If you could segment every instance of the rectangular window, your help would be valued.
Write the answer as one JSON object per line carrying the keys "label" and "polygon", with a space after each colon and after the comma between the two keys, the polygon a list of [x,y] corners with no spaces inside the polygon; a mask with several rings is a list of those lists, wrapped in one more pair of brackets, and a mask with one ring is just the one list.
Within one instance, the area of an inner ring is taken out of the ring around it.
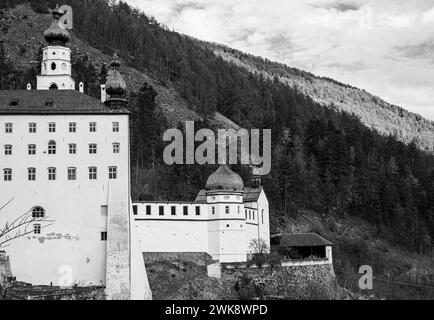
{"label": "rectangular window", "polygon": [[151,205],[147,205],[146,208],[146,215],[151,215]]}
{"label": "rectangular window", "polygon": [[101,215],[103,216],[107,216],[108,214],[108,206],[106,205],[101,205]]}
{"label": "rectangular window", "polygon": [[200,216],[200,206],[196,206],[195,208],[196,216]]}
{"label": "rectangular window", "polygon": [[56,168],[48,168],[48,180],[56,180]]}
{"label": "rectangular window", "polygon": [[12,155],[12,145],[5,145],[4,148],[4,154],[7,155]]}
{"label": "rectangular window", "polygon": [[40,234],[41,232],[41,225],[39,224],[34,224],[34,234]]}
{"label": "rectangular window", "polygon": [[12,169],[5,169],[3,170],[4,176],[4,181],[12,181]]}
{"label": "rectangular window", "polygon": [[119,122],[113,122],[113,132],[119,132]]}
{"label": "rectangular window", "polygon": [[137,205],[133,205],[133,214],[135,215],[139,214],[136,212],[138,212],[138,208]]}
{"label": "rectangular window", "polygon": [[34,168],[28,168],[28,180],[31,181],[35,181],[36,179],[36,169]]}
{"label": "rectangular window", "polygon": [[56,142],[54,141],[49,141],[48,148],[48,154],[56,154]]}
{"label": "rectangular window", "polygon": [[95,167],[89,167],[89,179],[92,180],[96,180],[97,178],[97,168]]}
{"label": "rectangular window", "polygon": [[159,215],[162,216],[164,215],[164,206],[159,206]]}
{"label": "rectangular window", "polygon": [[89,144],[89,154],[96,154],[97,152],[97,144]]}
{"label": "rectangular window", "polygon": [[101,232],[101,241],[107,241],[107,232]]}
{"label": "rectangular window", "polygon": [[120,151],[120,144],[118,143],[113,143],[113,153],[119,153]]}
{"label": "rectangular window", "polygon": [[69,168],[67,169],[68,171],[67,170],[68,175],[68,180],[76,180],[76,168]]}
{"label": "rectangular window", "polygon": [[56,131],[56,123],[52,122],[50,122],[48,126],[50,134],[51,133],[57,132]]}
{"label": "rectangular window", "polygon": [[215,212],[215,207],[213,205],[212,209],[212,213],[214,216]]}
{"label": "rectangular window", "polygon": [[30,145],[28,145],[28,154],[31,155],[35,155],[36,153],[36,145],[32,144]]}
{"label": "rectangular window", "polygon": [[255,213],[256,212],[252,211],[252,219],[255,220]]}
{"label": "rectangular window", "polygon": [[5,133],[12,133],[13,129],[13,124],[11,123],[6,123],[5,126]]}
{"label": "rectangular window", "polygon": [[36,133],[37,129],[37,124],[35,123],[29,123],[29,133]]}
{"label": "rectangular window", "polygon": [[109,167],[109,179],[117,179],[117,167]]}
{"label": "rectangular window", "polygon": [[69,125],[69,132],[71,133],[75,133],[76,131],[76,123],[74,122],[70,122]]}
{"label": "rectangular window", "polygon": [[225,213],[228,214],[230,213],[229,208],[229,206],[225,206]]}
{"label": "rectangular window", "polygon": [[174,216],[176,215],[176,206],[172,206],[171,209],[171,215]]}
{"label": "rectangular window", "polygon": [[188,206],[183,206],[183,215],[187,216],[188,214]]}
{"label": "rectangular window", "polygon": [[77,149],[76,144],[69,144],[69,154],[76,154],[77,150],[75,149]]}
{"label": "rectangular window", "polygon": [[89,131],[92,132],[96,132],[96,122],[90,122],[89,125]]}
{"label": "rectangular window", "polygon": [[264,224],[264,209],[262,209],[261,214],[262,224]]}

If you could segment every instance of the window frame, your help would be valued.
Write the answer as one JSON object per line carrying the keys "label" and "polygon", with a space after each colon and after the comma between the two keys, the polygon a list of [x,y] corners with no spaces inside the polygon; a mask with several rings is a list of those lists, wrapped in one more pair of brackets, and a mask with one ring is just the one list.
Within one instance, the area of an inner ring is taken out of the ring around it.
{"label": "window frame", "polygon": [[29,128],[29,133],[36,133],[37,131],[37,123],[33,122],[31,122],[28,124]]}
{"label": "window frame", "polygon": [[89,180],[97,180],[97,167],[93,166],[89,167],[88,168],[88,176]]}
{"label": "window frame", "polygon": [[114,180],[114,179],[118,179],[118,173],[117,166],[110,166],[109,169],[109,179]]}
{"label": "window frame", "polygon": [[48,154],[53,155],[55,155],[57,152],[57,145],[55,141],[54,140],[50,140],[48,143]]}
{"label": "window frame", "polygon": [[55,181],[57,178],[57,171],[55,167],[50,167],[46,170],[48,170],[48,180],[51,181]]}
{"label": "window frame", "polygon": [[29,181],[36,181],[36,168],[32,167],[28,167],[30,168],[27,168],[28,180]]}
{"label": "window frame", "polygon": [[13,170],[10,168],[4,168],[3,171],[3,180],[6,181],[12,181]]}
{"label": "window frame", "polygon": [[56,131],[56,123],[54,122],[49,122],[48,125],[48,132],[51,133],[55,133]]}
{"label": "window frame", "polygon": [[75,167],[68,167],[67,170],[67,180],[69,181],[73,181],[77,180],[77,168]]}
{"label": "window frame", "polygon": [[8,133],[13,133],[13,123],[5,123],[5,131],[6,135]]}

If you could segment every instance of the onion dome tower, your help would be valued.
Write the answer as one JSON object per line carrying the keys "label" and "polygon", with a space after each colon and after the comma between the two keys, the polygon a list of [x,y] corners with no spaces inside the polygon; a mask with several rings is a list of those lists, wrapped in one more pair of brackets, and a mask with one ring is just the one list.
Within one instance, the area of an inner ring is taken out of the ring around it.
{"label": "onion dome tower", "polygon": [[209,225],[209,234],[210,254],[221,262],[237,261],[238,262],[245,262],[247,258],[246,231],[247,230],[243,198],[244,184],[242,178],[236,173],[229,169],[227,165],[220,165],[218,169],[208,177],[205,187],[206,200],[210,209],[209,216],[210,220]]}
{"label": "onion dome tower", "polygon": [[244,185],[242,178],[237,174],[230,169],[229,169],[227,165],[220,165],[220,167],[212,174],[208,178],[205,186],[206,190],[219,190],[241,192],[243,191]]}
{"label": "onion dome tower", "polygon": [[54,10],[52,10],[53,20],[51,25],[46,31],[45,29],[44,36],[45,40],[51,45],[58,45],[65,46],[68,41],[69,41],[70,37],[69,33],[67,30],[60,27],[60,19],[64,14],[64,13],[60,11],[58,4]]}
{"label": "onion dome tower", "polygon": [[119,71],[120,64],[120,60],[117,54],[115,53],[112,58],[110,65],[111,69],[109,71],[107,76],[107,80],[105,86],[105,91],[108,97],[105,103],[108,106],[113,109],[119,109],[126,108],[127,104],[126,93],[126,83],[123,77]]}
{"label": "onion dome tower", "polygon": [[44,33],[44,39],[48,42],[48,46],[44,47],[41,65],[41,75],[37,75],[37,89],[40,90],[56,89],[61,90],[75,90],[75,82],[72,78],[71,73],[71,50],[65,45],[70,39],[69,33],[62,25],[60,19],[64,14],[57,5],[56,7],[52,12],[53,20],[50,26]]}

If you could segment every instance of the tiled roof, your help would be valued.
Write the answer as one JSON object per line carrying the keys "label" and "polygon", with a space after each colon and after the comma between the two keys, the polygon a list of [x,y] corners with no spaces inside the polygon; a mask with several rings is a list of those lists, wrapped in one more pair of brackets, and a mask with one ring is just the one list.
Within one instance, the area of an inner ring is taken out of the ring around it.
{"label": "tiled roof", "polygon": [[[245,187],[247,188],[244,188],[243,198],[243,202],[254,202],[258,200],[260,194],[263,187],[255,188]],[[193,201],[196,203],[206,203],[206,196],[205,192],[207,192],[203,189],[201,190],[200,190],[195,200]]]}
{"label": "tiled roof", "polygon": [[259,197],[262,190],[262,187],[254,188],[246,187],[245,189],[244,187],[243,201],[246,202],[253,202],[257,201]]}
{"label": "tiled roof", "polygon": [[0,114],[113,114],[121,114],[130,113],[126,110],[113,110],[104,105],[101,101],[75,90],[10,90],[8,91],[0,91]]}
{"label": "tiled roof", "polygon": [[298,233],[296,234],[284,234],[280,242],[280,246],[292,247],[315,246],[331,246],[332,242],[329,241],[319,235],[315,233]]}

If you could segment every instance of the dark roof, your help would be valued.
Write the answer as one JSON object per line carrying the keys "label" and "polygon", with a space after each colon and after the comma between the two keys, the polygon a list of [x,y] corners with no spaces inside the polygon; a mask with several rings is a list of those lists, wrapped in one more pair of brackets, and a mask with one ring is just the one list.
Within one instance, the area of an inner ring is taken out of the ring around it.
{"label": "dark roof", "polygon": [[292,247],[315,246],[331,246],[332,242],[329,241],[319,235],[315,233],[299,233],[295,234],[284,234],[281,239],[280,244],[281,246]]}
{"label": "dark roof", "polygon": [[[263,187],[258,187],[260,188],[244,188],[243,198],[243,202],[253,202],[257,201],[261,192],[262,188]],[[200,190],[194,201],[196,203],[206,203],[206,190],[202,189],[203,190]]]}
{"label": "dark roof", "polygon": [[114,114],[124,114],[129,113],[126,109],[116,110],[111,109],[106,106],[99,100],[75,90],[11,90],[7,91],[0,91],[0,114]]}
{"label": "dark roof", "polygon": [[253,202],[257,201],[259,197],[262,190],[262,187],[255,188],[247,187],[245,189],[244,187],[243,201],[246,202]]}

